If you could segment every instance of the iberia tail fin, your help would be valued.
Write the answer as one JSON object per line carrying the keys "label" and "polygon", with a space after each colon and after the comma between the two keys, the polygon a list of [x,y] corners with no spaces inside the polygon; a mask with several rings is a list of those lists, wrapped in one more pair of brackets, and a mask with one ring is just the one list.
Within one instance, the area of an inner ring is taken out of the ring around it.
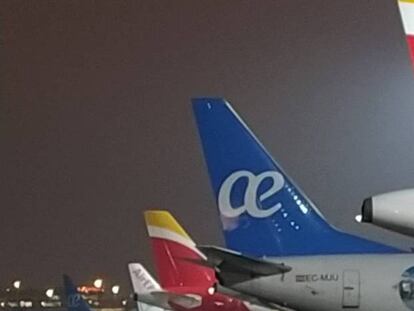
{"label": "iberia tail fin", "polygon": [[200,251],[197,249],[195,244],[189,236],[169,212],[157,210],[145,211],[145,219],[152,246],[155,259],[156,268],[162,288],[185,286],[186,287],[203,287],[207,288],[211,286],[215,283],[215,274],[213,269],[195,264],[190,261],[201,260],[204,258]]}

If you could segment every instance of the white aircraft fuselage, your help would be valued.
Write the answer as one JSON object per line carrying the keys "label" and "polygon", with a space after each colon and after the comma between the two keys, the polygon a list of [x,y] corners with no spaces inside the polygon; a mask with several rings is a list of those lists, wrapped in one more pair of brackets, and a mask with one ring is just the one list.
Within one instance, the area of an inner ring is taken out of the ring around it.
{"label": "white aircraft fuselage", "polygon": [[273,258],[275,262],[284,263],[293,269],[282,275],[276,275],[256,278],[227,286],[242,293],[302,311],[337,311],[347,309],[366,311],[401,311],[414,310],[414,254],[389,254],[379,255],[334,255]]}

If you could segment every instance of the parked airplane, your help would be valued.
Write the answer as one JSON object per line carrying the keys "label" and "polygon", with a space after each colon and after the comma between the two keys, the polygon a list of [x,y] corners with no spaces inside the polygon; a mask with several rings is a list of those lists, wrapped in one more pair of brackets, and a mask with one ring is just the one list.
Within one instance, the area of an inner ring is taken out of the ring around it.
{"label": "parked airplane", "polygon": [[[209,263],[215,266],[221,284],[267,302],[273,302],[299,310],[337,311],[349,308],[364,311],[414,310],[414,255],[399,249],[340,231],[329,224],[316,207],[285,173],[277,162],[273,160],[251,131],[225,100],[218,98],[193,99],[193,106],[211,181],[215,195],[225,237],[226,244],[231,250],[210,246],[198,247],[206,256]],[[247,268],[254,271],[245,272]]]}
{"label": "parked airplane", "polygon": [[138,301],[165,309],[180,311],[188,310],[213,311],[269,311],[271,309],[252,304],[224,294],[216,292],[216,284],[215,271],[210,267],[199,265],[205,263],[205,258],[195,246],[194,242],[170,214],[165,211],[149,211],[144,214],[154,254],[154,261],[161,285],[157,283],[143,266],[137,263],[129,264],[130,275],[134,290],[137,295]]}
{"label": "parked airplane", "polygon": [[82,297],[80,293],[78,292],[76,287],[73,283],[69,276],[65,275],[63,275],[64,292],[65,294],[67,310],[70,311],[91,311],[91,308],[89,306]]}
{"label": "parked airplane", "polygon": [[402,20],[404,30],[406,35],[406,39],[409,49],[411,60],[414,66],[414,1],[408,0],[399,0],[398,2]]}

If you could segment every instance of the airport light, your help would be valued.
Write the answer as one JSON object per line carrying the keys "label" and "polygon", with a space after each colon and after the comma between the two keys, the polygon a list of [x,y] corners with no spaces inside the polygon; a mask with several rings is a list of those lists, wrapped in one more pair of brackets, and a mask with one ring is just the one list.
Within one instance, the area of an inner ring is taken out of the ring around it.
{"label": "airport light", "polygon": [[50,288],[46,290],[45,294],[48,298],[52,298],[54,295],[54,289],[52,288]]}
{"label": "airport light", "polygon": [[120,286],[119,285],[115,285],[113,286],[112,286],[111,290],[114,295],[115,295],[119,294],[120,290]]}
{"label": "airport light", "polygon": [[20,303],[19,302],[21,308],[31,308],[33,306],[33,302],[29,300],[25,301],[26,300],[21,300]]}
{"label": "airport light", "polygon": [[99,288],[97,289],[101,289],[103,285],[103,279],[100,278],[96,279],[93,283],[94,287]]}
{"label": "airport light", "polygon": [[20,289],[21,285],[21,280],[15,280],[13,283],[13,287],[16,289]]}

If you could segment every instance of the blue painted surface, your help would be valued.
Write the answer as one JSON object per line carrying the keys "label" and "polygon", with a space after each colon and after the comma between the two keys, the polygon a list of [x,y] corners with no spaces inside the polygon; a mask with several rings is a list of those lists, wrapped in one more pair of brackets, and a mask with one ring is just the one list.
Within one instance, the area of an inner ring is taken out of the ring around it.
{"label": "blue painted surface", "polygon": [[67,306],[67,310],[70,311],[91,311],[91,309],[78,292],[76,287],[73,283],[69,276],[65,275],[63,275],[63,279],[65,295]]}
{"label": "blue painted surface", "polygon": [[333,254],[380,253],[401,253],[401,250],[340,231],[329,224],[314,205],[293,182],[276,161],[274,161],[263,146],[228,103],[222,98],[197,98],[192,100],[193,107],[211,182],[219,211],[227,247],[251,256],[277,256]]}

